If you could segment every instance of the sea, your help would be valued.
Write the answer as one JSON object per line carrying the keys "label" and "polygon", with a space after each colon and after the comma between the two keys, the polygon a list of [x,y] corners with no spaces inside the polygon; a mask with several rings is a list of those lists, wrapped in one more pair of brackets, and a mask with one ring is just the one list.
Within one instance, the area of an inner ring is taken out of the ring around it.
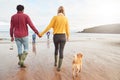
{"label": "sea", "polygon": [[[93,39],[107,39],[105,38],[110,39],[112,38],[113,39],[120,39],[120,34],[108,34],[104,33],[106,34],[102,33],[78,33],[74,31],[73,31],[71,32],[70,33],[70,41],[79,40]],[[6,42],[10,42],[10,38],[9,31],[0,31],[0,43],[2,41]],[[39,38],[38,36],[36,40],[39,41],[46,41],[47,39],[47,35],[45,34],[44,33],[43,37]],[[34,32],[33,31],[29,31],[29,37],[28,35],[29,39],[30,43],[32,40],[32,34],[34,34]],[[52,30],[50,33],[50,40],[52,40],[53,39]]]}

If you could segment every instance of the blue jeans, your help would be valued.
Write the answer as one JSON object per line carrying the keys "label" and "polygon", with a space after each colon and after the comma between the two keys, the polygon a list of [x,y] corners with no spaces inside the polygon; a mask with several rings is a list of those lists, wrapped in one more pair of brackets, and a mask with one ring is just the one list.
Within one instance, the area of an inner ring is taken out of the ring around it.
{"label": "blue jeans", "polygon": [[22,45],[24,47],[24,51],[27,52],[28,52],[28,36],[20,38],[15,38],[16,44],[17,44],[18,54],[22,54],[23,53],[22,49]]}

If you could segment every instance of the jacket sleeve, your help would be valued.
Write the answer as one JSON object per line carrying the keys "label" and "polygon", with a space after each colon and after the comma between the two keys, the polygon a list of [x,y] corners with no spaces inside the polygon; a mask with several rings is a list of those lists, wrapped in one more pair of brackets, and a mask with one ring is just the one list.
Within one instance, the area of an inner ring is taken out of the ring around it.
{"label": "jacket sleeve", "polygon": [[50,27],[51,29],[54,25],[55,21],[55,17],[53,17],[51,21],[44,31],[38,34],[41,36],[43,36],[49,29],[50,31]]}
{"label": "jacket sleeve", "polygon": [[39,34],[38,30],[36,29],[31,20],[29,16],[27,16],[27,22],[31,29],[37,34]]}
{"label": "jacket sleeve", "polygon": [[66,26],[66,34],[69,39],[70,36],[70,30],[68,21],[67,19]]}

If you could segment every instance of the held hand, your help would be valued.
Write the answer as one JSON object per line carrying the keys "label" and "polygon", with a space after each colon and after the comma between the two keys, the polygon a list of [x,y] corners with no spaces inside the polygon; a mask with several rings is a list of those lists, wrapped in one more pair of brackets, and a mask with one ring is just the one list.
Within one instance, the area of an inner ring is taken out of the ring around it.
{"label": "held hand", "polygon": [[40,33],[39,32],[38,36],[40,39],[42,37]]}
{"label": "held hand", "polygon": [[40,38],[42,37],[38,34],[37,36]]}
{"label": "held hand", "polygon": [[14,37],[11,37],[11,42],[15,41],[14,40]]}

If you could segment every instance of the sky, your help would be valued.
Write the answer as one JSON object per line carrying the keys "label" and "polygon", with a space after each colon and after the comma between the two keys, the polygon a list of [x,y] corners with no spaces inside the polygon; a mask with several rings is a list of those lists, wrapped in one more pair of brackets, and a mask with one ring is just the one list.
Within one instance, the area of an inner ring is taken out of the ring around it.
{"label": "sky", "polygon": [[120,22],[120,9],[119,11],[120,5],[120,0],[0,0],[0,30],[9,30],[9,28],[11,16],[17,12],[16,10],[16,6],[19,4],[20,4],[24,5],[25,9],[24,8],[24,13],[28,14],[30,17],[32,21],[37,28],[37,29],[42,30],[48,25],[53,16],[54,16],[58,13],[57,12],[59,6],[64,6],[65,10],[66,18],[67,16],[69,23],[71,31],[72,30],[78,31],[82,31],[83,29],[92,27],[101,25],[112,24],[119,24]]}

